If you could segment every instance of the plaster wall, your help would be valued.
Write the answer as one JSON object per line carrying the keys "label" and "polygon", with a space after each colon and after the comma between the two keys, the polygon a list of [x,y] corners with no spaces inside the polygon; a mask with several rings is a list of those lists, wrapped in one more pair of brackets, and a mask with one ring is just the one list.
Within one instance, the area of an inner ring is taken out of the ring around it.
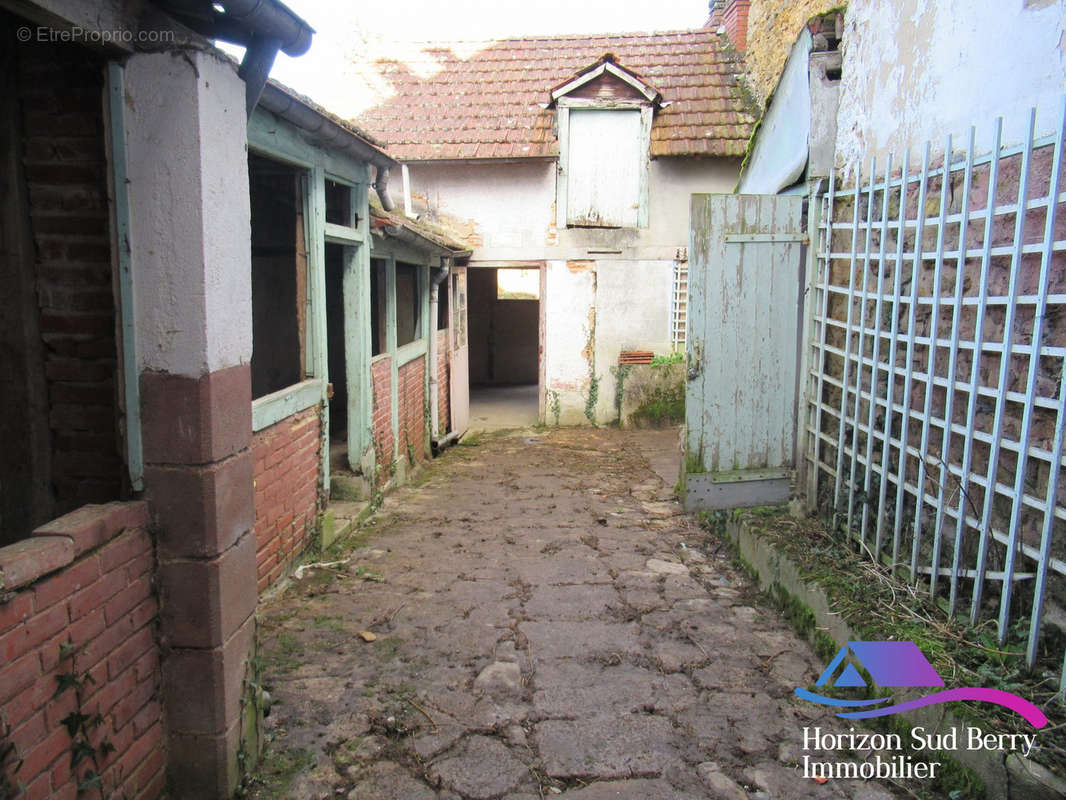
{"label": "plaster wall", "polygon": [[622,350],[650,350],[659,354],[671,353],[671,310],[674,261],[629,261],[599,260],[596,265],[596,300],[597,318],[596,341],[596,371],[599,381],[596,409],[597,422],[614,421],[617,417],[616,402],[618,357]]}
{"label": "plaster wall", "polygon": [[650,161],[649,186],[649,228],[639,229],[570,229],[557,225],[555,209],[556,163],[552,161],[449,164],[417,163],[409,165],[412,192],[417,210],[426,208],[431,219],[442,221],[461,240],[474,248],[474,260],[584,259],[596,256],[591,251],[612,251],[612,257],[643,259],[674,258],[678,247],[687,247],[689,195],[699,192],[732,192],[739,176],[739,160],[661,158]]}
{"label": "plaster wall", "polygon": [[754,146],[737,190],[742,193],[775,194],[797,182],[802,176],[807,163],[812,113],[809,68],[811,37],[809,31],[803,30],[785,66],[771,104],[763,116]]}
{"label": "plaster wall", "polygon": [[670,352],[670,322],[674,259],[687,257],[690,195],[695,192],[732,192],[738,178],[738,161],[665,158],[650,163],[649,228],[623,230],[558,228],[555,218],[555,162],[442,164],[418,163],[409,166],[416,208],[425,203],[430,217],[442,221],[473,249],[472,262],[547,261],[544,297],[545,422],[562,424],[604,423],[614,418],[615,367],[622,348]]}
{"label": "plaster wall", "polygon": [[905,148],[911,147],[912,161],[924,142],[931,139],[935,153],[950,132],[957,147],[965,143],[971,123],[977,126],[977,152],[990,151],[994,117],[1004,117],[1003,144],[1008,145],[1023,143],[1029,107],[1037,107],[1036,136],[1050,133],[1056,124],[1066,78],[1066,4],[1060,0],[974,0],[947,2],[928,0],[852,0],[845,15],[841,96],[837,133],[837,165],[849,169],[865,153],[867,165],[873,155],[883,164],[886,153],[893,152],[897,164]]}
{"label": "plaster wall", "polygon": [[546,382],[545,423],[567,425],[588,423],[585,408],[594,373],[591,362],[594,351],[596,320],[596,273],[592,262],[549,261],[546,267],[546,296],[551,299],[545,304],[545,368]]}
{"label": "plaster wall", "polygon": [[125,70],[125,118],[136,312],[139,369],[193,377],[249,362],[251,354],[250,220],[243,82],[237,77],[234,65],[208,52],[140,54],[130,59]]}

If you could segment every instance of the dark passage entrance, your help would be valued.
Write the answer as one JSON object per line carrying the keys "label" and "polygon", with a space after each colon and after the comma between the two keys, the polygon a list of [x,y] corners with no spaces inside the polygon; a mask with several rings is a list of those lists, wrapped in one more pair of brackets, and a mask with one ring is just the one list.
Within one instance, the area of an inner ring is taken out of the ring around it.
{"label": "dark passage entrance", "polygon": [[539,373],[540,268],[512,268],[478,267],[469,270],[469,351],[471,428],[500,428],[532,425],[538,421]]}
{"label": "dark passage entrance", "polygon": [[[329,433],[332,453],[336,445],[342,455],[347,451],[347,383],[345,349],[345,326],[343,302],[343,278],[345,261],[344,246],[328,243],[325,246],[325,282],[327,330],[327,351],[329,380],[332,384],[333,394],[329,402]],[[347,469],[347,462],[342,466]]]}

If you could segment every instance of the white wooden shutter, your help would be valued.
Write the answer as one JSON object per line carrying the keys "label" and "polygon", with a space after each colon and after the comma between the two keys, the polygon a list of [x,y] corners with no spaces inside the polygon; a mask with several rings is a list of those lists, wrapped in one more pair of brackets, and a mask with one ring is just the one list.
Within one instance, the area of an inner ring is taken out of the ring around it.
{"label": "white wooden shutter", "polygon": [[641,115],[639,110],[571,109],[569,113],[569,130],[567,172],[567,225],[605,227],[638,227],[641,156]]}

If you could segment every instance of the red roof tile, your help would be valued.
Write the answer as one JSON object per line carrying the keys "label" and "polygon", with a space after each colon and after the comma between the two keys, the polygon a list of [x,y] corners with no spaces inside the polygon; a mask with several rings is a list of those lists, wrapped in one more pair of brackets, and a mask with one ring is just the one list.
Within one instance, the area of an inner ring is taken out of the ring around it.
{"label": "red roof tile", "polygon": [[610,52],[619,66],[638,75],[662,93],[663,107],[656,112],[652,128],[651,155],[688,155],[742,156],[756,117],[738,89],[735,76],[742,68],[728,53],[716,32],[703,29],[670,33],[541,37],[495,41],[462,60],[444,45],[425,50],[440,60],[441,71],[421,80],[404,63],[378,62],[379,71],[395,90],[393,97],[357,117],[358,124],[387,142],[389,155],[401,161],[466,159],[552,157],[559,153],[553,127],[555,109],[545,108],[552,90]]}

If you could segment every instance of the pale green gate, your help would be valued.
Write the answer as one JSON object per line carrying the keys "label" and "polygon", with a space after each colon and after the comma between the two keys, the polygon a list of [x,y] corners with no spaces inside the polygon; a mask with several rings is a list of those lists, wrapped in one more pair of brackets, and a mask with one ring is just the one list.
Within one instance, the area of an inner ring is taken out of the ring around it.
{"label": "pale green gate", "polygon": [[695,194],[691,202],[685,451],[684,466],[685,509],[717,509],[787,502],[796,461],[797,383],[802,276],[806,234],[803,230],[803,196],[722,195]]}

